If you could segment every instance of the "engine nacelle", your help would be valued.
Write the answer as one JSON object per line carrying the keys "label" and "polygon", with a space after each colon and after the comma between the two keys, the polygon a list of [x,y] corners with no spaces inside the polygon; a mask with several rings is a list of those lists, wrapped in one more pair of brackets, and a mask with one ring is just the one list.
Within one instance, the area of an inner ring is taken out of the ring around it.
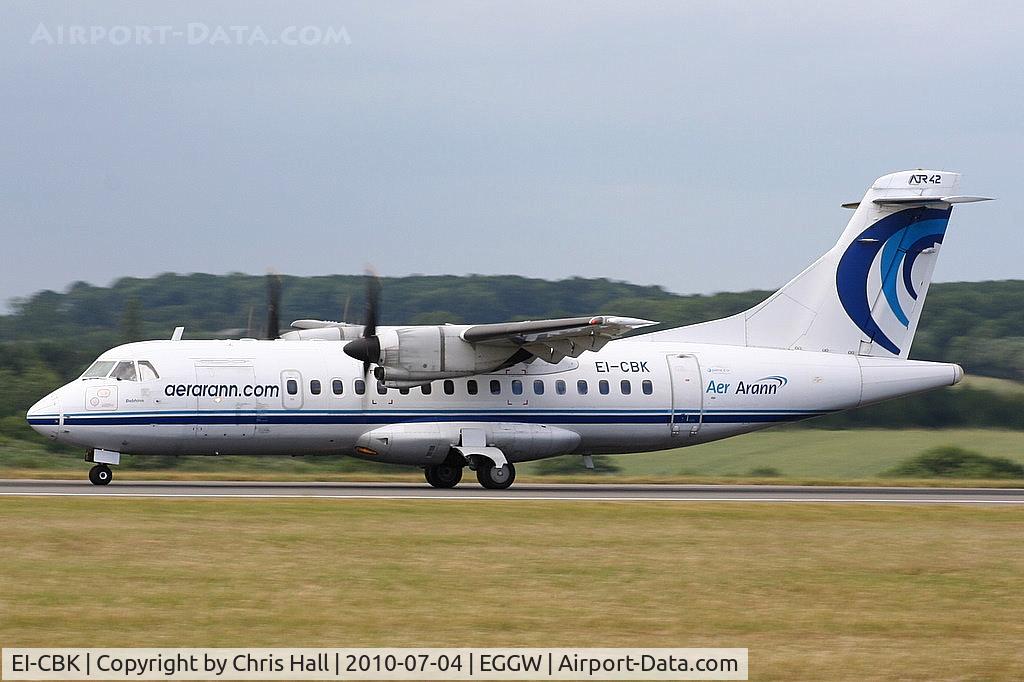
{"label": "engine nacelle", "polygon": [[503,365],[515,352],[507,347],[468,343],[459,336],[466,326],[445,325],[386,329],[379,332],[380,354],[378,365],[381,372],[376,377],[390,387],[393,381],[396,388],[440,379],[460,377],[490,372]]}

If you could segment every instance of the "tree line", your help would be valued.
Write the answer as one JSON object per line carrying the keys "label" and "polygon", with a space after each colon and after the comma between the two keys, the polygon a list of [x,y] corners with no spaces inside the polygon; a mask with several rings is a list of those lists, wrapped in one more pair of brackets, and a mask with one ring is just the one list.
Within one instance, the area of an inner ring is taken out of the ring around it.
{"label": "tree line", "polygon": [[[169,337],[174,326],[185,325],[188,338],[262,337],[266,316],[266,278],[243,274],[166,274],[150,278],[123,278],[106,287],[76,281],[63,292],[45,291],[11,302],[11,313],[0,316],[0,380],[5,388],[0,394],[0,435],[27,437],[23,414],[35,399],[79,374],[102,351],[124,341]],[[764,299],[771,292],[753,291],[707,295],[677,295],[656,286],[641,286],[604,279],[575,278],[553,281],[512,276],[414,276],[382,279],[381,324],[480,323],[606,313],[658,319],[664,327],[701,322],[737,313]],[[932,284],[911,357],[961,363],[969,373],[1024,381],[1024,280]],[[967,425],[1024,428],[1024,397],[968,389],[941,391],[810,423],[833,428],[851,426],[936,426]],[[366,281],[360,276],[333,275],[312,277],[282,277],[281,318],[284,323],[301,318],[362,321]]]}
{"label": "tree line", "polygon": [[[263,335],[267,289],[264,277],[241,274],[166,274],[150,278],[121,278],[107,288],[77,281],[63,292],[45,291],[11,302],[12,313],[0,316],[0,342],[51,340],[74,337],[85,343],[109,344],[123,338],[165,338],[176,325],[185,325],[191,337]],[[641,286],[604,279],[575,278],[553,281],[512,276],[414,276],[382,279],[381,320],[382,324],[481,323],[605,313],[655,319],[667,327],[701,322],[739,312],[764,299],[771,292],[753,291],[707,295],[677,295],[656,286]],[[932,284],[911,357],[961,363],[972,373],[1024,381],[1024,280]],[[360,322],[363,316],[364,280],[361,276],[334,275],[311,277],[284,276],[280,319],[316,318]]]}

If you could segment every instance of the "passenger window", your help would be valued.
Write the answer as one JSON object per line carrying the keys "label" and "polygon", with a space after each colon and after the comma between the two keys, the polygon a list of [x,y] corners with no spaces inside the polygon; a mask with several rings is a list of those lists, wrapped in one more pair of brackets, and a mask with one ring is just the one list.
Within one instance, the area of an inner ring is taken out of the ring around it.
{"label": "passenger window", "polygon": [[319,395],[321,392],[321,382],[315,379],[310,381],[310,393],[313,395]]}
{"label": "passenger window", "polygon": [[443,385],[443,391],[445,395],[453,395],[455,391],[454,381],[450,380],[444,380]]}
{"label": "passenger window", "polygon": [[111,375],[111,378],[122,381],[137,381],[137,375],[134,361],[120,361],[117,365]]}
{"label": "passenger window", "polygon": [[420,386],[422,394],[426,396],[431,395],[432,391],[432,383],[427,383]]}
{"label": "passenger window", "polygon": [[620,383],[620,388],[622,395],[627,395],[627,396],[631,394],[631,384],[629,380],[622,380]]}
{"label": "passenger window", "polygon": [[651,395],[653,392],[653,383],[649,380],[643,380],[642,385],[642,391],[644,395]]}
{"label": "passenger window", "polygon": [[609,391],[609,384],[607,380],[599,380],[599,391],[601,395],[608,395]]}
{"label": "passenger window", "polygon": [[478,389],[477,381],[471,379],[467,381],[467,391],[469,395],[477,395]]}
{"label": "passenger window", "polygon": [[578,380],[577,385],[577,390],[579,395],[587,395],[588,391],[588,384],[586,380]]}
{"label": "passenger window", "polygon": [[286,383],[286,390],[289,395],[297,395],[298,391],[298,385],[296,379],[288,379]]}
{"label": "passenger window", "polygon": [[354,390],[357,395],[365,395],[365,381],[361,379],[354,380]]}
{"label": "passenger window", "polygon": [[378,380],[376,383],[376,390],[379,395],[385,395],[387,392],[387,388],[382,381]]}
{"label": "passenger window", "polygon": [[332,391],[334,395],[342,395],[344,391],[342,379],[333,379],[332,384]]}
{"label": "passenger window", "polygon": [[521,380],[516,379],[511,382],[511,390],[514,395],[522,395],[523,391],[523,385]]}
{"label": "passenger window", "polygon": [[555,390],[558,395],[565,395],[566,391],[566,386],[565,381],[561,380],[556,380],[555,385]]}
{"label": "passenger window", "polygon": [[501,392],[501,385],[500,381],[496,379],[491,379],[489,385],[490,393],[493,395],[499,395]]}
{"label": "passenger window", "polygon": [[152,364],[148,361],[138,361],[138,368],[141,381],[146,381],[158,379],[159,375]]}
{"label": "passenger window", "polygon": [[533,390],[536,395],[543,395],[545,390],[545,386],[543,380],[538,379],[533,381]]}

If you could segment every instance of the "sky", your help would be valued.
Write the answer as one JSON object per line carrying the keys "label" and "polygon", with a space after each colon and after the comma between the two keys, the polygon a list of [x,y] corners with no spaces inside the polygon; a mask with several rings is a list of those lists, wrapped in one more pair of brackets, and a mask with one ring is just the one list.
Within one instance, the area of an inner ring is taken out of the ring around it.
{"label": "sky", "polygon": [[547,278],[602,277],[689,293],[777,288],[832,245],[850,216],[839,204],[859,199],[876,176],[915,167],[963,172],[962,193],[996,196],[1000,201],[956,208],[935,275],[937,281],[1022,278],[1020,200],[1024,138],[1024,4],[991,2],[981,6],[939,2],[563,2],[306,2],[285,3],[3,2],[0,9],[0,219],[5,255],[0,273],[0,302],[80,281],[104,286],[121,277],[174,272],[324,274],[361,272],[368,263],[383,275],[485,273]]}

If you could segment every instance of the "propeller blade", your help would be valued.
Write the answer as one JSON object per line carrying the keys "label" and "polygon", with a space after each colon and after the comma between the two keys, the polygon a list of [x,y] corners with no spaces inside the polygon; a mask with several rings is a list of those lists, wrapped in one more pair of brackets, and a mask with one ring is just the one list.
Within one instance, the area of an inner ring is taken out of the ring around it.
{"label": "propeller blade", "polygon": [[277,339],[280,335],[279,312],[281,289],[281,276],[275,273],[268,273],[267,278],[267,315],[266,338],[270,340]]}
{"label": "propeller blade", "polygon": [[380,362],[381,351],[380,342],[376,334],[379,311],[379,301],[381,289],[380,279],[369,267],[366,271],[366,313],[362,337],[349,342],[343,347],[343,351],[352,358],[363,362],[363,380],[369,383],[372,365]]}
{"label": "propeller blade", "polygon": [[378,319],[379,301],[381,289],[380,280],[374,272],[368,270],[366,274],[366,289],[367,293],[366,312],[366,318],[363,336],[367,338],[375,336]]}

